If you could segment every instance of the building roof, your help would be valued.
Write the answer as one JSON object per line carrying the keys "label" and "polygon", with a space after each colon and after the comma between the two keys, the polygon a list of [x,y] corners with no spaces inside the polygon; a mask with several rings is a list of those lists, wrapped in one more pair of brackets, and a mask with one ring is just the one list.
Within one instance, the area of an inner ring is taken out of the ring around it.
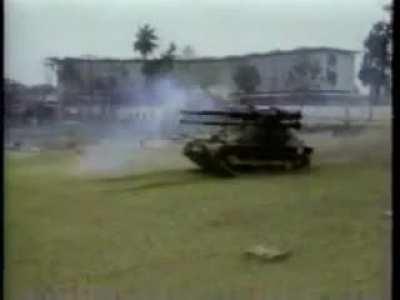
{"label": "building roof", "polygon": [[[210,62],[231,61],[249,58],[269,56],[284,55],[289,55],[297,53],[325,52],[334,52],[352,55],[359,52],[359,51],[330,47],[301,47],[291,50],[276,50],[263,53],[253,53],[242,55],[231,55],[219,57],[203,57],[188,59],[177,58],[174,62],[181,63],[179,62],[185,63]],[[108,63],[140,63],[144,60],[139,58],[132,59],[110,58],[105,57],[85,56],[80,57],[65,57],[63,58],[53,57],[49,59],[57,63],[62,61],[69,60],[79,62],[87,62],[92,61]]]}

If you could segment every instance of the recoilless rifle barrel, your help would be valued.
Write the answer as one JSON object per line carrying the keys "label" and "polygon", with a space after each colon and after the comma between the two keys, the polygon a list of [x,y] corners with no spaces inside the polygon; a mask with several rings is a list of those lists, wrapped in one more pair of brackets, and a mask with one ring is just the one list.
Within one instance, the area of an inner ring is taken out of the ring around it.
{"label": "recoilless rifle barrel", "polygon": [[182,119],[179,123],[186,124],[204,125],[215,126],[259,126],[267,128],[278,128],[276,127],[287,128],[300,129],[302,124],[298,121],[291,121],[271,122],[273,121],[261,122],[264,120],[258,121],[223,121],[201,120],[196,120]]}
{"label": "recoilless rifle barrel", "polygon": [[222,116],[230,118],[235,118],[245,120],[270,119],[274,119],[278,121],[287,120],[287,121],[292,120],[299,120],[303,117],[300,111],[292,112],[288,112],[277,109],[269,109],[267,110],[249,111],[245,112],[237,111],[229,111],[207,110],[196,111],[184,110],[180,111],[183,115],[202,116]]}

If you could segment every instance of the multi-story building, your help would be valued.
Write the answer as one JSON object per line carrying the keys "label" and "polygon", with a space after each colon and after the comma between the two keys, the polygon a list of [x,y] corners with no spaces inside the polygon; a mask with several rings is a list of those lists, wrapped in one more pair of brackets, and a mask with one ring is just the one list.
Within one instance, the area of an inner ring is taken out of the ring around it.
{"label": "multi-story building", "polygon": [[[284,95],[292,93],[296,90],[296,86],[293,82],[292,74],[295,67],[305,61],[317,66],[318,71],[312,77],[307,79],[309,84],[307,90],[312,93],[327,96],[352,95],[355,89],[355,51],[332,48],[322,47],[320,48],[300,48],[289,51],[277,51],[261,54],[251,54],[238,56],[214,57],[187,59],[177,59],[174,63],[174,69],[169,75],[184,85],[196,85],[208,89],[219,90],[229,94],[238,91],[233,78],[236,69],[240,64],[252,65],[257,68],[261,81],[257,88],[257,95]],[[94,99],[114,99],[111,101],[127,101],[131,103],[138,103],[142,101],[150,103],[151,99],[141,100],[142,90],[145,84],[145,79],[141,71],[143,60],[139,59],[80,58],[53,58],[52,62],[57,72],[58,88],[61,95],[67,95],[75,101],[94,104]]]}

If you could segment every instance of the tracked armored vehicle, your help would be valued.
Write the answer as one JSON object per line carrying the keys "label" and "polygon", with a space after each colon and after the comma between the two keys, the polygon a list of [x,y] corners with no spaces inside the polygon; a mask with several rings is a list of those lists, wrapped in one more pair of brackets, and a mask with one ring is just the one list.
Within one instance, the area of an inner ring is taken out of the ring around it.
{"label": "tracked armored vehicle", "polygon": [[220,131],[208,138],[195,138],[184,145],[183,154],[196,164],[205,170],[223,176],[234,176],[241,170],[245,168],[264,167],[278,164],[287,169],[297,169],[309,166],[313,149],[296,137],[294,131],[301,129],[301,112],[291,112],[275,108],[257,110],[251,107],[222,111],[211,110],[207,111],[182,111],[183,119],[179,120],[183,124],[196,124],[220,127]]}

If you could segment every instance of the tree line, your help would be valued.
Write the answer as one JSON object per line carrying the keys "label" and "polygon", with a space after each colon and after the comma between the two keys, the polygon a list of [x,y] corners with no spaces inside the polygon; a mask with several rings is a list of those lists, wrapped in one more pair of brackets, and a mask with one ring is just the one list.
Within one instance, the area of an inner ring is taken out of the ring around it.
{"label": "tree line", "polygon": [[393,11],[393,4],[384,5],[383,9],[389,14],[389,20],[381,20],[375,23],[373,26],[364,42],[364,53],[361,67],[358,76],[362,83],[370,88],[371,102],[378,102],[381,95],[381,91],[383,87],[390,88],[391,82],[392,43],[393,27],[391,15]]}

